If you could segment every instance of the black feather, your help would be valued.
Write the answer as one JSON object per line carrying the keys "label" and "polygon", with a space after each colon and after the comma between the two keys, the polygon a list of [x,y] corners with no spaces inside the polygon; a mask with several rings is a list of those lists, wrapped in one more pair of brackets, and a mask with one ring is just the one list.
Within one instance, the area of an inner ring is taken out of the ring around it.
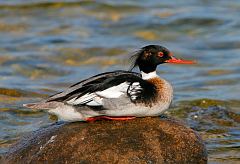
{"label": "black feather", "polygon": [[[65,91],[50,97],[47,100],[47,102],[54,101],[66,102],[67,101],[74,98],[79,98],[84,95],[88,93],[93,93],[98,91],[102,91],[111,87],[116,86],[120,84],[125,82],[129,82],[131,84],[135,82],[139,83],[142,89],[142,90],[137,93],[137,98],[132,102],[139,103],[144,103],[149,104],[154,98],[155,94],[155,90],[154,86],[150,83],[142,79],[140,74],[138,73],[126,71],[115,71],[113,72],[109,72],[97,75],[82,81],[75,84],[70,87]],[[129,97],[132,96],[127,93]]]}

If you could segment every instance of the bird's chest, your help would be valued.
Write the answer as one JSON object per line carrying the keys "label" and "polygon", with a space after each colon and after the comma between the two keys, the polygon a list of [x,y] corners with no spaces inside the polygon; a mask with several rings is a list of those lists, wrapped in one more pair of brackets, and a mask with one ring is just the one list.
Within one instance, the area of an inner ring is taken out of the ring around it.
{"label": "bird's chest", "polygon": [[152,78],[147,81],[150,83],[154,86],[156,95],[155,97],[157,102],[171,102],[173,95],[173,89],[170,83],[169,84],[166,80],[162,79],[155,77],[157,78]]}

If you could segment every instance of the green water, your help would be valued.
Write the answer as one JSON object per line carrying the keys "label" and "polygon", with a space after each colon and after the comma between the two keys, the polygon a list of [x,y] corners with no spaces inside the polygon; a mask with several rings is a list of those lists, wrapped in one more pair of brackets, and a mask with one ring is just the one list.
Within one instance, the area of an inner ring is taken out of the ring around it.
{"label": "green water", "polygon": [[0,112],[0,124],[1,128],[0,135],[0,153],[4,153],[10,145],[19,139],[23,134],[30,132],[55,121],[51,116],[41,112],[34,112],[22,107],[23,103],[38,101],[72,84],[97,73],[119,69],[128,69],[129,54],[141,47],[150,44],[160,44],[167,47],[178,57],[197,60],[199,64],[193,65],[162,65],[158,67],[158,73],[164,78],[171,82],[174,87],[175,93],[173,104],[167,114],[180,118],[200,133],[206,143],[209,155],[209,163],[236,163],[240,162],[240,67],[240,1],[234,0],[230,1],[186,0],[180,1],[176,0],[168,1],[115,1],[111,0],[99,1],[73,1],[28,0],[24,1],[18,0],[5,1],[0,0]]}

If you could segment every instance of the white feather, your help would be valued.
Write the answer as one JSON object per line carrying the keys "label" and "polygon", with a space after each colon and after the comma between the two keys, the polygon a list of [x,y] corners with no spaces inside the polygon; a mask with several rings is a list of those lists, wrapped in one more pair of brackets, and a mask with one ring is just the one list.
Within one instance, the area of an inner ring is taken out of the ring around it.
{"label": "white feather", "polygon": [[136,82],[132,83],[133,84],[129,87],[129,91],[128,91],[130,95],[132,100],[136,100],[137,99],[137,95],[135,94],[140,93],[141,93],[141,92],[143,89],[140,84],[139,82]]}
{"label": "white feather", "polygon": [[104,98],[97,97],[96,96],[93,100],[86,104],[86,105],[91,106],[102,106],[103,105],[103,101],[101,100]]}
{"label": "white feather", "polygon": [[68,104],[73,105],[78,105],[85,104],[89,106],[102,106],[103,104],[102,99],[105,98],[118,98],[127,92],[127,88],[129,87],[129,83],[125,82],[115,86],[111,87],[102,91],[100,91],[93,93],[88,93],[80,97],[79,98],[75,97],[70,100],[67,101]]}
{"label": "white feather", "polygon": [[142,71],[141,70],[142,79],[146,80],[149,79],[157,77],[159,77],[156,73],[156,71],[151,72],[149,73],[145,73]]}
{"label": "white feather", "polygon": [[102,106],[104,104],[98,103],[100,102],[91,101],[85,104],[88,106]]}
{"label": "white feather", "polygon": [[52,114],[55,114],[60,120],[69,121],[73,121],[84,120],[84,115],[79,112],[77,112],[74,108],[74,107],[67,105],[63,106],[65,107],[58,107],[54,109],[49,110],[48,112]]}
{"label": "white feather", "polygon": [[132,100],[136,100],[137,96],[134,95],[132,96],[131,97]]}
{"label": "white feather", "polygon": [[122,95],[126,93],[129,86],[129,83],[125,82],[123,83],[122,83],[116,86],[108,88],[108,89],[101,91],[96,92],[97,95],[104,98],[118,98]]}
{"label": "white feather", "polygon": [[78,105],[83,104],[92,100],[93,98],[97,96],[96,94],[92,93],[90,94],[88,93],[84,95],[79,98],[75,97],[72,99],[66,102],[69,104],[74,105]]}

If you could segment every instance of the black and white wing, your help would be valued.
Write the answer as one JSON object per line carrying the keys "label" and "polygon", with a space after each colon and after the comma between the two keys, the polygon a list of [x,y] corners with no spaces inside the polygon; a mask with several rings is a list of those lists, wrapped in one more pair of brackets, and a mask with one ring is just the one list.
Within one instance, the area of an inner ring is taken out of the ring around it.
{"label": "black and white wing", "polygon": [[152,84],[149,83],[141,78],[141,75],[137,73],[126,71],[115,71],[113,72],[109,72],[97,75],[85,80],[84,80],[69,87],[66,91],[58,93],[50,97],[46,100],[47,102],[54,101],[58,101],[66,103],[70,105],[77,105],[82,106],[80,105],[93,106],[103,106],[103,99],[116,98],[126,94],[132,102],[146,101],[149,96],[151,96],[154,91]]}

